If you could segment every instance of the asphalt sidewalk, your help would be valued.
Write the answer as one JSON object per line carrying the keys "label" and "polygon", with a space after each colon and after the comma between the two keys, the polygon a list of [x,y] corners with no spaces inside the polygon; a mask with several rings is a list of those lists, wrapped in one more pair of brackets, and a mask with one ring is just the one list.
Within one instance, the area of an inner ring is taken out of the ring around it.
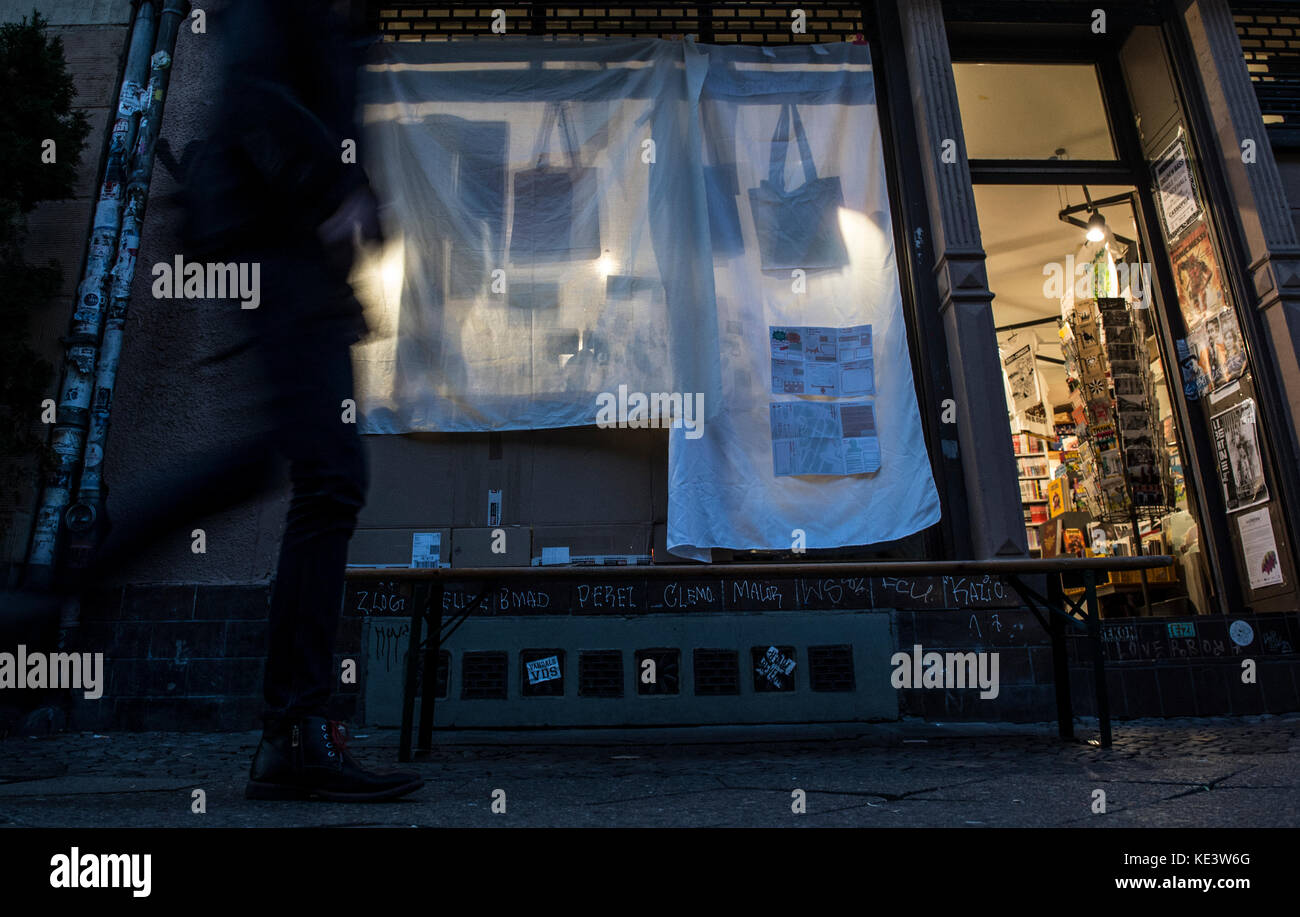
{"label": "asphalt sidewalk", "polygon": [[[1300,812],[1300,714],[1238,718],[1142,720],[1116,723],[1113,748],[1095,746],[1096,722],[1079,721],[1075,741],[1060,741],[1054,725],[940,724],[915,721],[881,724],[502,732],[439,732],[433,753],[412,765],[426,776],[426,787],[401,801],[369,804],[247,801],[242,793],[258,733],[61,733],[36,737],[12,736],[0,742],[0,827],[380,826],[617,827],[660,826],[812,827],[961,826],[1299,827]],[[358,757],[371,766],[396,766],[396,731],[361,729],[351,739]],[[202,790],[206,812],[195,813],[195,790]],[[807,812],[794,812],[800,789]],[[1104,792],[1105,813],[1098,811],[1098,789]]]}

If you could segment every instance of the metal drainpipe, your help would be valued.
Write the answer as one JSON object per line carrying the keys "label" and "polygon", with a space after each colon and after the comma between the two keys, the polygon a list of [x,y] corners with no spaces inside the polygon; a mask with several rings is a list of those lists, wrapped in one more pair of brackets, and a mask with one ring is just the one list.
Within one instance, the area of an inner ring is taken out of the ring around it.
{"label": "metal drainpipe", "polygon": [[148,73],[149,54],[155,40],[156,22],[152,0],[143,0],[137,9],[103,179],[96,206],[83,277],[79,284],[68,336],[63,339],[66,349],[56,422],[51,439],[56,465],[46,480],[37,509],[25,573],[27,584],[45,588],[52,582],[61,518],[70,500],[75,473],[82,456],[93,384],[93,372],[103,319],[108,272],[116,247],[121,221],[121,207],[128,160],[134,143],[139,117],[144,102],[143,85]]}
{"label": "metal drainpipe", "polygon": [[174,49],[181,21],[187,17],[188,0],[165,0],[151,59],[146,106],[140,122],[131,164],[116,259],[112,270],[109,306],[95,370],[94,391],[83,458],[83,467],[75,501],[65,512],[68,560],[74,567],[87,561],[96,544],[95,523],[101,513],[104,494],[102,465],[114,390],[141,233],[170,76]]}

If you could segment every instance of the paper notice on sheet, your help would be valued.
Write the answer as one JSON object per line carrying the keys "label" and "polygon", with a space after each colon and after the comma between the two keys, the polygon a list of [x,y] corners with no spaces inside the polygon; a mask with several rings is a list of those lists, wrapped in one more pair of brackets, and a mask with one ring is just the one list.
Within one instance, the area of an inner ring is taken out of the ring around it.
{"label": "paper notice on sheet", "polygon": [[1249,574],[1250,589],[1260,589],[1270,586],[1283,584],[1284,580],[1276,546],[1269,509],[1265,507],[1254,512],[1244,513],[1238,517],[1242,548]]}
{"label": "paper notice on sheet", "polygon": [[772,373],[772,393],[830,396],[858,396],[875,394],[872,328],[870,324],[841,328],[802,326],[769,326]]}
{"label": "paper notice on sheet", "polygon": [[417,532],[412,534],[412,550],[410,568],[438,568],[440,559],[440,548],[441,532]]}
{"label": "paper notice on sheet", "polygon": [[877,471],[881,464],[873,404],[869,402],[832,403],[816,402],[779,402],[770,404],[770,411],[774,472],[776,476],[803,475],[851,475]]}

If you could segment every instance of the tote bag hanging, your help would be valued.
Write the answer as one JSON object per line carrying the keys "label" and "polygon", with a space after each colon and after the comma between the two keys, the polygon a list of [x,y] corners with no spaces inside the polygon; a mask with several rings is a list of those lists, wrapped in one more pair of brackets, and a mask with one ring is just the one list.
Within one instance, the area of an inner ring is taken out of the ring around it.
{"label": "tote bag hanging", "polygon": [[[797,110],[792,103],[783,106],[771,144],[768,179],[748,191],[764,270],[840,268],[847,263],[847,255],[839,227],[838,210],[844,203],[839,177],[818,178],[809,143]],[[784,174],[791,127],[797,142],[805,178],[804,184],[790,191],[785,188]]]}
{"label": "tote bag hanging", "polygon": [[[535,150],[536,167],[516,172],[514,176],[514,210],[510,248],[510,258],[515,263],[556,262],[596,259],[600,254],[596,169],[580,166],[577,140],[572,131],[563,103],[548,103]],[[551,166],[544,151],[558,116],[568,156],[568,167]]]}

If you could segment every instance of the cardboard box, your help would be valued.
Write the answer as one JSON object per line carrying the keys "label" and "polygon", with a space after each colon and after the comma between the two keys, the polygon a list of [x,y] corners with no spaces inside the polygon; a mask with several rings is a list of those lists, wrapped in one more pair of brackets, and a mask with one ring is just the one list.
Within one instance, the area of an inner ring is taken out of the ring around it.
{"label": "cardboard box", "polygon": [[357,528],[349,544],[348,566],[381,566],[399,568],[411,568],[413,539],[416,534],[435,533],[439,536],[440,548],[440,565],[446,565],[450,560],[450,528],[431,526],[415,527],[371,528]]}
{"label": "cardboard box", "polygon": [[[453,529],[451,556],[453,567],[528,566],[530,557],[532,535],[529,526],[501,526],[497,527],[465,527]],[[505,548],[504,552],[493,552],[494,542]],[[498,539],[494,535],[497,531],[504,532],[504,538]]]}
{"label": "cardboard box", "polygon": [[631,556],[648,561],[653,535],[650,523],[640,524],[613,525],[533,526],[532,560],[541,560],[545,548],[567,548],[570,558],[604,557],[609,558]]}

